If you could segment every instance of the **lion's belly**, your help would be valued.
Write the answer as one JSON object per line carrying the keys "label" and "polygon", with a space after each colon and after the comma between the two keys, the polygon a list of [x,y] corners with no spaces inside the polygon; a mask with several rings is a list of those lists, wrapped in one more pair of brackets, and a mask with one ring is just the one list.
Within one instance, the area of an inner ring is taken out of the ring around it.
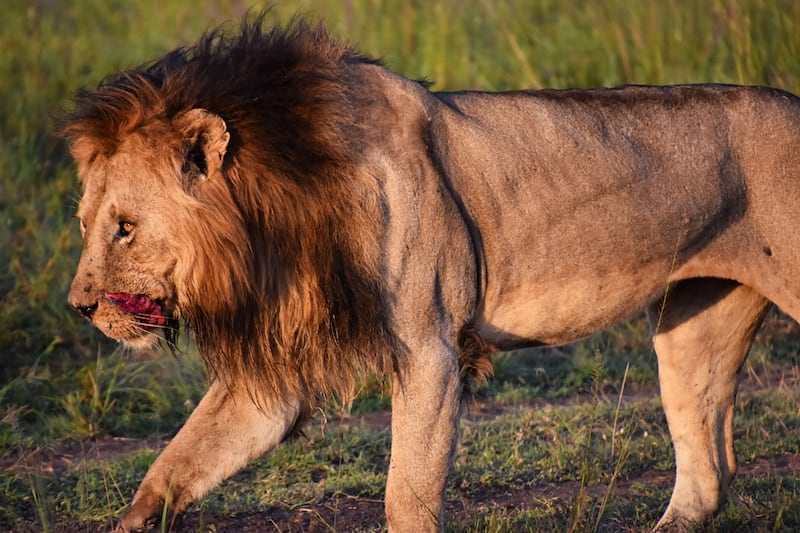
{"label": "lion's belly", "polygon": [[[507,242],[519,242],[519,247],[498,246],[499,241],[486,242],[484,253],[485,279],[474,322],[482,336],[502,349],[512,349],[526,346],[564,344],[598,331],[630,316],[663,296],[670,284],[687,278],[708,277],[739,279],[734,265],[740,262],[742,250],[756,248],[745,243],[751,233],[743,223],[723,233],[712,217],[698,219],[669,217],[638,217],[634,228],[627,222],[607,220],[605,224],[592,224],[590,218],[572,214],[557,225],[540,225],[536,234],[506,227],[497,230],[509,236]],[[727,247],[721,239],[729,239]]]}
{"label": "lion's belly", "polygon": [[526,286],[504,286],[487,294],[483,305],[475,319],[475,325],[482,336],[500,348],[506,350],[529,346],[565,344],[595,332],[629,316],[663,294],[667,277],[651,271],[651,281],[620,272],[617,276],[609,274],[601,278],[593,276],[580,280],[565,280],[548,283],[532,283]]}
{"label": "lion's belly", "polygon": [[664,294],[668,284],[681,278],[694,266],[691,276],[719,275],[698,262],[697,236],[704,234],[705,224],[645,217],[632,217],[624,222],[608,220],[603,224],[592,224],[592,217],[574,213],[555,225],[537,224],[538,231],[529,233],[522,229],[505,225],[498,230],[509,237],[507,241],[521,244],[513,249],[493,241],[485,244],[485,283],[474,322],[484,337],[504,349],[535,345],[564,344],[588,335],[630,316]]}

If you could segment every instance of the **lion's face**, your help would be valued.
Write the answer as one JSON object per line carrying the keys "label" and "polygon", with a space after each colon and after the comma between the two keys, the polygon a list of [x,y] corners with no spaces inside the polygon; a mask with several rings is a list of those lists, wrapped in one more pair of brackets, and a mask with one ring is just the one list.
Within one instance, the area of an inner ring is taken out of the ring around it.
{"label": "lion's face", "polygon": [[152,345],[162,329],[175,328],[182,301],[193,299],[186,294],[198,293],[198,277],[226,279],[225,265],[200,259],[210,242],[243,241],[229,234],[231,225],[207,216],[230,198],[219,174],[229,137],[222,119],[201,109],[193,109],[168,122],[157,122],[125,136],[111,155],[98,154],[95,143],[76,141],[72,148],[83,184],[84,193],[77,213],[84,242],[82,255],[69,294],[69,303],[108,336],[136,347]]}
{"label": "lion's face", "polygon": [[141,137],[132,136],[121,145],[119,152],[109,157],[98,156],[85,167],[83,172],[84,192],[77,214],[83,238],[83,250],[77,272],[70,289],[69,300],[73,306],[109,337],[140,347],[154,343],[160,330],[170,324],[176,306],[174,273],[180,252],[178,244],[172,236],[180,223],[179,202],[176,197],[180,192],[178,181],[167,164],[141,166],[141,162],[164,160],[163,154],[157,160]]}

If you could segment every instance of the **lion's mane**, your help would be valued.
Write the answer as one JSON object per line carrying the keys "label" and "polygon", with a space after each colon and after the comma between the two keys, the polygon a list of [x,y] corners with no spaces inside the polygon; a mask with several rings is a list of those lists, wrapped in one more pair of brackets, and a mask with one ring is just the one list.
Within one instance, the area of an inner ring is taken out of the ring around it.
{"label": "lion's mane", "polygon": [[[179,246],[190,254],[192,269],[186,279],[178,280],[178,314],[193,330],[198,347],[211,371],[232,386],[245,386],[259,399],[298,397],[306,414],[323,398],[335,393],[347,402],[355,394],[360,378],[368,371],[380,376],[403,368],[402,348],[389,332],[382,302],[379,260],[383,219],[378,182],[365,173],[359,159],[365,139],[352,120],[359,99],[348,67],[355,63],[378,63],[333,40],[321,24],[313,28],[302,21],[264,31],[262,16],[250,20],[234,36],[213,30],[194,46],[177,49],[156,62],[116,74],[93,89],[78,92],[75,106],[60,126],[60,134],[85,151],[112,155],[126,136],[144,127],[176,138],[170,122],[186,111],[200,107],[223,118],[231,135],[222,170],[224,177],[200,201],[206,204],[189,228],[174,228]],[[466,391],[491,372],[490,348],[468,327],[460,331],[461,365]]]}
{"label": "lion's mane", "polygon": [[201,107],[223,118],[232,136],[223,169],[226,180],[202,201],[209,204],[192,228],[180,228],[179,242],[193,257],[191,278],[178,281],[180,314],[194,332],[199,349],[212,371],[233,385],[243,384],[268,398],[275,394],[297,396],[313,406],[314,400],[333,392],[349,398],[357,387],[357,376],[365,371],[385,373],[396,360],[381,308],[377,254],[381,212],[367,209],[362,199],[378,192],[355,171],[360,144],[359,131],[348,124],[351,112],[347,65],[370,61],[334,41],[321,26],[312,28],[300,21],[287,29],[262,30],[262,19],[257,17],[233,37],[215,30],[192,47],[180,48],[157,62],[118,74],[102,82],[95,90],[82,90],[59,131],[75,143],[90,144],[97,153],[113,154],[124,137],[151,122],[170,123],[178,114]]}

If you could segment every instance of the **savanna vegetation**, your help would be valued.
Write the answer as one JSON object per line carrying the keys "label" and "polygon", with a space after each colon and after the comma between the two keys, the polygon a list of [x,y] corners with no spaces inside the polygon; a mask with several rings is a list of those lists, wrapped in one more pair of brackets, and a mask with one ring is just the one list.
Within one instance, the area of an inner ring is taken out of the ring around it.
{"label": "savanna vegetation", "polygon": [[[131,498],[147,467],[205,391],[205,371],[187,337],[176,355],[163,351],[134,355],[100,337],[66,306],[66,295],[79,253],[81,239],[73,218],[79,190],[66,146],[52,135],[53,121],[78,87],[94,85],[107,74],[151,59],[211,28],[243,16],[251,5],[241,1],[14,0],[4,3],[0,24],[0,427],[0,531],[94,531],[107,529]],[[577,0],[295,0],[275,3],[270,20],[287,22],[294,12],[325,20],[333,32],[407,77],[430,79],[435,90],[605,86],[629,83],[661,84],[708,81],[769,85],[800,93],[800,3],[790,0],[583,1]],[[462,440],[449,488],[448,531],[618,531],[653,526],[669,500],[674,462],[657,389],[657,368],[643,320],[636,318],[573,346],[499,355],[494,380],[483,389],[462,426]],[[179,529],[190,531],[254,530],[373,531],[382,528],[382,492],[389,451],[388,396],[382,384],[365,379],[363,397],[348,410],[334,402],[316,416],[301,439],[260,460],[193,507]],[[745,366],[737,414],[738,455],[742,469],[712,531],[796,531],[800,529],[800,340],[797,326],[775,310],[769,317]]]}

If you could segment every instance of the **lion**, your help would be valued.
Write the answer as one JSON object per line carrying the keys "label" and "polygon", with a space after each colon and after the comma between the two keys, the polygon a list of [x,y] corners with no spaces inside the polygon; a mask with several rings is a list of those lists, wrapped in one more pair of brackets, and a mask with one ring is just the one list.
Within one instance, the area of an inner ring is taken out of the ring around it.
{"label": "lion", "polygon": [[738,374],[766,311],[774,303],[796,319],[800,316],[800,291],[790,288],[800,277],[800,239],[792,229],[800,220],[800,99],[778,89],[715,85],[506,92],[431,92],[426,82],[406,79],[331,37],[322,25],[299,20],[269,29],[261,17],[247,18],[236,32],[216,30],[152,63],[112,75],[93,90],[80,90],[58,131],[69,142],[83,189],[78,213],[84,245],[68,302],[108,336],[137,348],[174,337],[180,323],[189,326],[212,377],[208,393],[148,471],[118,527],[126,532],[147,527],[165,506],[177,514],[251,461],[298,433],[314,409],[332,396],[351,400],[363,375],[373,373],[392,381],[391,457],[384,499],[389,531],[442,530],[446,482],[454,454],[464,397],[491,374],[494,351],[568,343],[648,309],[658,361],[661,393],[674,446],[677,473],[672,497],[657,527],[690,528],[705,523],[718,508],[737,469],[733,439],[733,416]]}

